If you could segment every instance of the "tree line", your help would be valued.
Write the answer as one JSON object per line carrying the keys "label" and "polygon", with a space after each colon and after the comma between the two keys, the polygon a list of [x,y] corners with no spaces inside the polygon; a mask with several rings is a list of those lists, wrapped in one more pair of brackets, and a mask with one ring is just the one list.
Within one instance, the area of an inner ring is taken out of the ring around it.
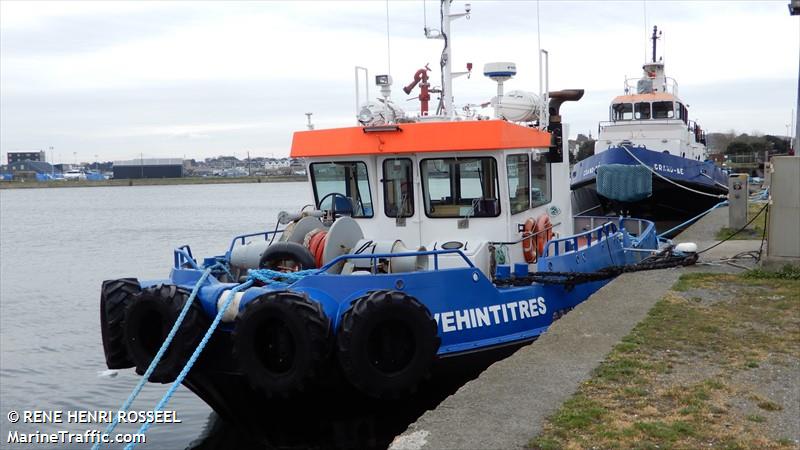
{"label": "tree line", "polygon": [[789,141],[787,137],[771,135],[766,135],[756,132],[749,134],[745,133],[737,134],[733,129],[725,133],[710,133],[708,136],[708,145],[710,152],[732,155],[751,154],[755,153],[760,154],[767,152],[771,154],[780,154],[789,152]]}

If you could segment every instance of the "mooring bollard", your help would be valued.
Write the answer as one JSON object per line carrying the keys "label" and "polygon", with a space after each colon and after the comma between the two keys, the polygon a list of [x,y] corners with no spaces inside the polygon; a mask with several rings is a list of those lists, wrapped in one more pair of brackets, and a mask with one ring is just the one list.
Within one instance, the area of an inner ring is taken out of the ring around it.
{"label": "mooring bollard", "polygon": [[736,230],[744,227],[747,223],[748,201],[749,195],[748,174],[731,174],[728,179],[729,205],[729,227]]}

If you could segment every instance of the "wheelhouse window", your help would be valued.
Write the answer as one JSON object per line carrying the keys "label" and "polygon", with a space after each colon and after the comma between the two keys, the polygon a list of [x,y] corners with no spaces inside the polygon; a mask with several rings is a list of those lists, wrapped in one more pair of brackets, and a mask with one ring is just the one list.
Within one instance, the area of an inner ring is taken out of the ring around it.
{"label": "wheelhouse window", "polygon": [[612,105],[612,121],[625,120],[631,120],[633,117],[633,104],[627,103],[618,103]]}
{"label": "wheelhouse window", "polygon": [[357,160],[356,162],[337,162],[311,163],[310,169],[316,204],[319,209],[331,210],[335,208],[336,212],[350,215],[355,218],[364,218],[373,217],[373,208],[366,164]]}
{"label": "wheelhouse window", "polygon": [[654,119],[669,119],[674,117],[674,109],[673,102],[667,101],[661,102],[653,102],[652,107],[653,113],[652,115]]}
{"label": "wheelhouse window", "polygon": [[516,155],[509,155],[506,160],[507,164],[507,173],[509,193],[510,197],[511,213],[514,214],[525,211],[530,208],[530,198],[531,194],[530,183],[530,175],[529,158],[527,154],[518,154]]}
{"label": "wheelhouse window", "polygon": [[649,102],[641,102],[635,104],[635,115],[634,115],[637,120],[643,120],[650,119],[651,115],[651,106]]}
{"label": "wheelhouse window", "polygon": [[413,166],[411,160],[406,158],[400,159],[388,159],[383,161],[383,181],[385,213],[387,217],[410,217],[414,215],[413,180]]}
{"label": "wheelhouse window", "polygon": [[531,165],[531,207],[537,207],[548,203],[552,201],[551,178],[551,165],[546,162],[544,158],[541,158],[537,161],[533,161]]}
{"label": "wheelhouse window", "polygon": [[688,111],[682,103],[677,103],[678,107],[676,108],[678,114],[677,118],[682,120],[684,123],[688,123]]}
{"label": "wheelhouse window", "polygon": [[499,183],[497,175],[497,165],[495,159],[490,157],[476,157],[474,158],[446,158],[422,160],[420,164],[423,189],[424,204],[426,215],[433,218],[480,217],[496,217],[500,215],[499,190]]}

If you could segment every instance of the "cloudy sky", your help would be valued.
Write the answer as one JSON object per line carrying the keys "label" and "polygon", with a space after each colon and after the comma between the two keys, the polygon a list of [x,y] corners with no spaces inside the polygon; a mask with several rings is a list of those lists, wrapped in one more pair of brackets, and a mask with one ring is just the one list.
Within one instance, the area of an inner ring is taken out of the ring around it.
{"label": "cloudy sky", "polygon": [[[21,150],[54,148],[48,159],[63,162],[151,157],[205,157],[223,154],[262,156],[287,156],[293,131],[305,128],[305,112],[312,112],[317,128],[354,124],[354,65],[368,66],[371,76],[390,70],[395,81],[394,100],[410,112],[419,107],[399,90],[425,62],[437,71],[441,42],[422,37],[425,15],[429,26],[438,28],[438,0],[389,1],[390,59],[387,55],[386,1],[339,2],[281,1],[216,2],[28,1],[0,1],[0,153]],[[654,24],[664,31],[659,53],[663,55],[668,75],[678,79],[681,97],[690,105],[690,114],[710,131],[734,130],[785,135],[796,100],[800,46],[800,18],[788,14],[787,1],[700,1],[654,2],[540,1],[541,45],[551,53],[551,89],[584,88],[584,99],[563,109],[564,120],[571,123],[571,134],[596,132],[597,122],[606,118],[609,99],[621,93],[625,76],[638,76],[645,58],[646,38]],[[472,1],[472,18],[453,23],[453,58],[456,69],[472,61],[475,74],[455,80],[456,104],[488,101],[496,87],[481,74],[484,62],[515,61],[520,75],[507,84],[507,89],[538,90],[536,1]],[[452,9],[462,11],[464,3],[456,0]]]}

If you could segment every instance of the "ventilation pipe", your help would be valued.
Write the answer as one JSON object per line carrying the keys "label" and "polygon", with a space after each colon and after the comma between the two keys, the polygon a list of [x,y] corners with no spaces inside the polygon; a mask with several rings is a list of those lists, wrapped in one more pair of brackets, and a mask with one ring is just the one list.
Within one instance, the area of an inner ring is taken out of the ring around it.
{"label": "ventilation pipe", "polygon": [[548,154],[548,161],[551,163],[560,163],[564,161],[563,148],[562,123],[560,112],[560,108],[563,103],[569,101],[578,101],[584,96],[584,89],[568,89],[566,90],[553,91],[548,93],[549,102],[548,106],[549,114],[549,121],[547,129],[552,135],[551,144]]}

